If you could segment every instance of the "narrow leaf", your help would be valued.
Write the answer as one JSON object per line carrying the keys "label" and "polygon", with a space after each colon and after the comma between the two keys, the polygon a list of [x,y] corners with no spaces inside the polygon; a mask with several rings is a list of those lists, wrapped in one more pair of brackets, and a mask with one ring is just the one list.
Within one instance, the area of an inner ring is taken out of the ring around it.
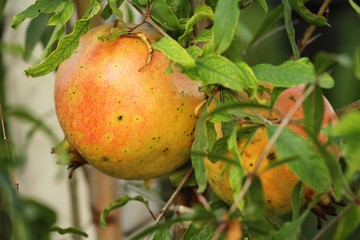
{"label": "narrow leaf", "polygon": [[253,70],[257,79],[261,82],[265,82],[269,83],[275,87],[281,87],[286,88],[300,85],[301,84],[308,84],[314,82],[316,78],[314,67],[310,61],[306,58],[302,58],[295,61],[291,60],[287,61],[280,65],[276,66],[269,64],[260,64],[253,67]]}
{"label": "narrow leaf", "polygon": [[294,188],[292,192],[291,200],[292,212],[292,219],[293,221],[297,219],[299,217],[301,208],[304,204],[305,198],[304,200],[303,185],[300,181]]}
{"label": "narrow leaf", "polygon": [[357,46],[354,53],[354,67],[353,65],[354,70],[354,74],[357,79],[360,80],[360,46]]}
{"label": "narrow leaf", "polygon": [[349,0],[349,3],[351,6],[360,17],[360,5],[356,4],[354,0]]}
{"label": "narrow leaf", "polygon": [[195,67],[195,62],[193,58],[191,56],[179,43],[172,39],[167,37],[163,37],[158,41],[154,44],[152,46],[153,48],[162,52],[170,59],[185,68],[190,68]]}
{"label": "narrow leaf", "polygon": [[268,9],[268,6],[266,0],[259,0],[261,6],[264,12],[267,13]]}
{"label": "narrow leaf", "polygon": [[303,0],[289,0],[289,2],[293,10],[297,12],[303,19],[309,23],[320,26],[328,25],[326,18],[322,16],[312,13],[310,10],[305,7],[304,2]]}
{"label": "narrow leaf", "polygon": [[207,184],[207,179],[205,167],[205,159],[207,151],[208,146],[207,139],[207,131],[206,126],[207,126],[206,122],[208,113],[208,106],[206,105],[202,111],[196,125],[195,132],[195,139],[192,145],[191,152],[191,159],[194,170],[195,177],[198,185],[198,191],[201,192],[205,191]]}
{"label": "narrow leaf", "polygon": [[123,14],[121,10],[119,9],[120,5],[125,1],[123,0],[108,0],[108,3],[111,10],[113,14],[115,14],[118,18],[122,19],[123,18]]}
{"label": "narrow leaf", "polygon": [[147,208],[148,206],[148,201],[147,201],[141,196],[129,197],[131,196],[123,196],[121,197],[107,206],[101,213],[99,223],[101,227],[107,227],[106,218],[110,213],[113,210],[121,207],[125,205],[130,201],[137,201],[143,203]]}
{"label": "narrow leaf", "polygon": [[209,48],[207,52],[213,52],[218,54],[222,53],[229,47],[233,40],[239,20],[240,12],[238,5],[239,0],[219,0],[216,7],[215,12],[213,30],[213,38]]}
{"label": "narrow leaf", "polygon": [[256,31],[247,47],[247,51],[249,49],[256,44],[257,41],[267,32],[271,29],[283,18],[284,14],[284,6],[279,4],[278,6],[273,9],[269,12],[264,20],[260,26]]}
{"label": "narrow leaf", "polygon": [[312,135],[317,136],[320,130],[322,123],[324,112],[324,101],[321,89],[319,87],[315,87],[315,88],[305,100],[303,104],[303,107],[305,115],[305,125],[308,131],[310,131]]}
{"label": "narrow leaf", "polygon": [[79,20],[75,24],[73,31],[69,34],[60,39],[59,43],[56,49],[40,64],[30,68],[25,71],[27,76],[37,77],[45,75],[51,72],[57,68],[60,64],[62,62],[70,56],[74,51],[78,45],[80,37],[88,31],[90,27],[90,21],[100,10],[100,5],[97,0],[93,0],[89,6],[86,14]]}
{"label": "narrow leaf", "polygon": [[295,59],[299,59],[300,57],[300,53],[298,47],[296,43],[294,25],[293,27],[292,16],[292,10],[290,5],[289,0],[281,0],[284,6],[284,12],[285,26],[289,40]]}
{"label": "narrow leaf", "polygon": [[82,231],[75,228],[70,227],[68,228],[63,228],[56,226],[49,228],[50,233],[51,232],[56,232],[62,235],[67,234],[73,234],[85,237],[88,237],[88,234]]}
{"label": "narrow leaf", "polygon": [[[292,161],[287,162],[290,169],[298,176],[301,181],[319,193],[325,192],[329,190],[331,185],[331,181],[330,174],[325,164],[323,159],[321,157],[304,138],[286,128],[285,128],[277,140],[274,146],[277,154],[279,155],[279,159],[295,159]],[[276,130],[277,126],[267,126],[266,128],[270,139]]]}

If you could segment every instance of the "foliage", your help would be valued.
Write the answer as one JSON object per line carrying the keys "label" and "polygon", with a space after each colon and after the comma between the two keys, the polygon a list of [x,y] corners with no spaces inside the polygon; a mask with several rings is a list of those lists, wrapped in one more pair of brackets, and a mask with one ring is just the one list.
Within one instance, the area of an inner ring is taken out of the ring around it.
{"label": "foliage", "polygon": [[[355,77],[359,78],[360,66],[360,45],[355,49],[353,58],[345,58],[341,55],[319,52],[313,60],[302,55],[302,48],[298,44],[293,18],[296,12],[304,22],[319,27],[327,27],[329,23],[325,17],[311,12],[303,0],[283,0],[275,6],[264,0],[255,1],[229,0],[208,0],[191,11],[190,1],[172,0],[134,0],[129,3],[144,16],[144,21],[152,24],[163,32],[165,37],[153,45],[154,49],[161,51],[192,79],[202,83],[201,90],[208,94],[208,100],[201,109],[195,132],[196,138],[192,146],[191,161],[198,193],[207,195],[207,179],[204,161],[207,158],[214,160],[219,159],[234,165],[230,176],[236,201],[233,206],[227,207],[222,202],[209,198],[209,203],[195,206],[189,212],[169,217],[137,233],[132,239],[141,239],[152,233],[155,239],[171,239],[170,229],[180,223],[190,223],[182,239],[208,239],[214,236],[224,240],[226,234],[226,230],[232,219],[240,222],[245,236],[255,239],[297,239],[301,234],[301,227],[311,210],[298,211],[303,202],[300,183],[293,193],[293,220],[282,223],[274,222],[264,216],[261,182],[257,179],[246,175],[239,162],[241,156],[236,147],[237,139],[245,134],[251,134],[256,128],[240,127],[236,122],[240,119],[248,119],[257,126],[265,124],[269,137],[275,141],[274,146],[282,159],[298,158],[302,161],[286,161],[288,165],[304,183],[321,193],[326,192],[332,185],[336,194],[336,199],[346,199],[349,205],[343,209],[339,209],[341,218],[335,232],[335,239],[340,239],[353,233],[360,222],[358,180],[360,167],[357,160],[360,156],[360,131],[358,123],[360,119],[359,113],[349,113],[343,117],[338,125],[327,129],[321,129],[321,111],[322,89],[334,87],[334,81],[329,73],[332,67],[336,64],[351,66]],[[36,77],[51,73],[67,58],[73,53],[79,42],[79,38],[89,30],[91,21],[99,12],[105,20],[114,15],[122,20],[123,14],[118,8],[125,2],[121,0],[104,1],[108,4],[102,9],[101,0],[91,0],[84,16],[77,20],[70,31],[65,29],[74,13],[74,2],[70,0],[39,0],[14,17],[12,27],[16,29],[27,19],[31,19],[25,45],[24,58],[28,59],[35,44],[40,41],[44,47],[43,53],[34,66],[25,71],[28,76]],[[2,219],[8,217],[15,234],[25,234],[14,239],[47,239],[48,231],[87,235],[72,228],[63,229],[53,226],[55,219],[54,213],[43,205],[18,198],[11,186],[7,172],[1,172],[1,192],[0,211]],[[306,84],[309,90],[309,98],[302,99],[305,112],[304,122],[310,141],[307,141],[290,131],[261,117],[247,113],[244,109],[250,106],[256,108],[269,108],[283,89]],[[275,65],[267,62],[251,65],[246,61],[246,56],[254,46],[280,25],[284,26],[293,57],[290,61],[284,58],[282,64]],[[250,39],[244,44],[245,33],[241,16],[250,4],[257,4],[263,11],[264,19],[259,28],[255,29]],[[123,206],[129,201],[140,201],[148,207],[147,201],[140,196],[134,197],[123,196],[105,209],[101,218],[101,225],[106,226],[106,216],[111,210]],[[333,144],[340,144],[344,160],[342,167],[326,149]],[[269,104],[259,99],[258,93],[265,90],[263,84],[270,84],[275,87]],[[44,218],[44,225],[30,238],[29,227],[33,223],[40,223]],[[321,131],[325,132],[330,140],[323,145],[314,137]],[[39,121],[29,118],[35,125],[34,129],[42,129],[52,138],[51,132]],[[245,103],[238,99],[238,92],[246,93],[253,102]],[[221,138],[216,134],[215,126],[219,122],[225,135]],[[360,14],[359,7],[354,0],[348,0],[349,4],[357,14]],[[14,209],[7,209],[8,200],[15,200]],[[2,162],[10,162],[10,157],[0,154]],[[240,46],[237,53],[229,53],[234,45]],[[231,160],[223,154],[230,151],[235,157]],[[181,178],[177,175],[174,184],[179,185]],[[25,117],[18,111],[18,116]],[[215,95],[220,93],[220,99]],[[149,9],[150,16],[146,15]],[[11,210],[16,212],[10,215]]]}

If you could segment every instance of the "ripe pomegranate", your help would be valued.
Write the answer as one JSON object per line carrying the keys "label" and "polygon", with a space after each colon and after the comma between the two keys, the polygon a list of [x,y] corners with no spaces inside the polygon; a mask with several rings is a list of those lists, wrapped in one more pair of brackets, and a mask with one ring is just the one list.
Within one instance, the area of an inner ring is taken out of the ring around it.
{"label": "ripe pomegranate", "polygon": [[[264,199],[265,209],[268,215],[282,215],[291,211],[291,198],[292,190],[299,180],[286,164],[282,164],[274,168],[268,170],[267,167],[272,163],[279,160],[277,155],[275,149],[271,149],[268,155],[261,163],[257,172],[262,183],[264,194]],[[269,140],[264,126],[259,127],[249,143],[244,140],[238,142],[238,148],[241,154],[241,161],[247,173],[251,173],[254,170],[256,162]],[[228,181],[229,169],[223,172],[227,164],[221,161],[213,162],[206,160],[206,165],[209,184],[213,191],[224,201],[230,205],[233,201],[233,197],[231,188]],[[257,113],[262,113],[263,117],[272,119],[281,118],[287,114],[294,104],[303,94],[303,86],[288,89],[281,93],[271,112],[262,110],[256,109]],[[292,121],[287,127],[294,132],[303,136],[307,136],[300,121],[304,118],[303,108],[299,108],[293,116]],[[335,112],[331,105],[325,97],[323,97],[324,103],[324,113],[322,126],[326,126],[337,122],[337,117]],[[315,207],[313,210],[322,217],[327,214],[333,214],[333,208],[328,206],[331,204],[330,195],[321,199],[320,205],[326,205],[330,208],[323,208]],[[304,191],[305,198],[307,203],[317,194],[313,190],[305,186]],[[327,138],[322,132],[317,136],[321,142],[325,142]],[[269,100],[269,95],[265,93],[262,98]],[[335,149],[336,154],[339,155],[338,149]]]}
{"label": "ripe pomegranate", "polygon": [[193,114],[195,108],[206,96],[198,91],[199,85],[189,79],[176,68],[161,52],[152,50],[150,44],[162,37],[157,31],[148,25],[144,24],[134,29],[121,28],[127,34],[110,40],[106,40],[115,26],[105,25],[93,29],[81,37],[79,45],[71,57],[66,60],[60,65],[56,75],[55,88],[55,103],[57,116],[66,138],[70,145],[92,166],[111,176],[123,179],[147,179],[157,177],[171,172],[186,162],[189,158],[189,153],[194,136],[194,131],[196,120]]}

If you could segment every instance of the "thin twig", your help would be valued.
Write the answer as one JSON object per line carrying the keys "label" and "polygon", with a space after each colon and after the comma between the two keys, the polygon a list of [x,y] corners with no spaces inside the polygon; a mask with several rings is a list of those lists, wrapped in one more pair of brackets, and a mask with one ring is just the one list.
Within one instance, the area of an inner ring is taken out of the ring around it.
{"label": "thin twig", "polygon": [[[162,35],[166,37],[171,38],[159,25],[154,22],[151,18],[150,11],[149,13],[145,13],[139,8],[135,5],[133,4],[131,0],[127,0],[128,3],[143,17],[143,19],[142,23],[139,24],[139,26],[145,22],[149,23],[152,26],[159,31]],[[135,29],[137,27],[136,25]]]}
{"label": "thin twig", "polygon": [[158,224],[165,214],[168,209],[175,199],[178,194],[182,188],[193,172],[193,170],[191,167],[178,186],[162,209],[161,208],[160,212],[155,221],[155,224]]}
{"label": "thin twig", "polygon": [[[317,26],[312,24],[313,25],[310,25],[304,34],[304,35],[299,45],[299,49],[300,53],[303,51],[308,44],[312,36],[315,31]],[[324,0],[324,1],[317,14],[318,16],[322,16],[326,11],[331,1],[332,0]]]}
{"label": "thin twig", "polygon": [[[6,156],[10,163],[12,160],[10,152],[8,140],[6,132],[4,119],[2,107],[2,105],[0,102],[0,117],[1,125],[3,136],[4,145]],[[19,193],[19,186],[13,173],[9,170],[9,175],[12,187],[13,187],[16,193]]]}

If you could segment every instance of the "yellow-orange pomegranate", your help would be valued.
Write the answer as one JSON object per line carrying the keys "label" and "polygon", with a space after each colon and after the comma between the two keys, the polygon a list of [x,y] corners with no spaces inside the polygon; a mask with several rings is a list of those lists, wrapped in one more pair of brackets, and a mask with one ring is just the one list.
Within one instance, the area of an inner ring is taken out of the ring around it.
{"label": "yellow-orange pomegranate", "polygon": [[[274,168],[266,169],[269,165],[279,160],[274,148],[269,153],[259,166],[258,173],[263,187],[265,208],[268,215],[281,215],[291,211],[291,194],[294,187],[299,181],[298,177],[294,174],[286,164],[282,164]],[[256,162],[269,140],[265,129],[262,125],[256,131],[250,142],[246,145],[246,140],[238,141],[238,148],[241,154],[241,161],[247,173],[251,173],[255,169]],[[221,161],[213,162],[206,160],[206,165],[209,184],[214,192],[223,200],[230,205],[233,201],[233,195],[230,185],[228,181],[229,169],[223,172],[227,164]],[[275,104],[272,112],[256,109],[255,110],[266,118],[276,119],[284,117],[293,106],[296,101],[303,95],[303,87],[293,87],[282,92]],[[307,136],[301,123],[304,117],[303,109],[299,108],[293,116],[292,121],[288,126],[292,131],[303,136]],[[334,110],[326,98],[323,96],[324,104],[324,113],[322,126],[336,123],[337,118]],[[316,195],[312,189],[305,187],[304,194],[306,199],[309,200]],[[322,132],[317,136],[321,142],[325,142],[327,138]],[[266,93],[263,97],[268,100],[270,98]],[[332,149],[337,155],[339,149]]]}
{"label": "yellow-orange pomegranate", "polygon": [[[76,151],[92,166],[111,176],[124,179],[147,179],[157,177],[171,172],[186,162],[189,158],[189,153],[194,136],[194,131],[196,120],[193,114],[195,108],[206,96],[198,91],[199,85],[189,79],[183,74],[159,51],[152,51],[150,45],[162,36],[150,26],[145,24],[133,30],[122,28],[129,33],[111,40],[106,40],[114,26],[106,25],[92,29],[80,39],[79,45],[71,57],[64,61],[58,68],[55,85],[55,100],[57,117],[67,140]],[[171,67],[172,71],[167,71]]]}

